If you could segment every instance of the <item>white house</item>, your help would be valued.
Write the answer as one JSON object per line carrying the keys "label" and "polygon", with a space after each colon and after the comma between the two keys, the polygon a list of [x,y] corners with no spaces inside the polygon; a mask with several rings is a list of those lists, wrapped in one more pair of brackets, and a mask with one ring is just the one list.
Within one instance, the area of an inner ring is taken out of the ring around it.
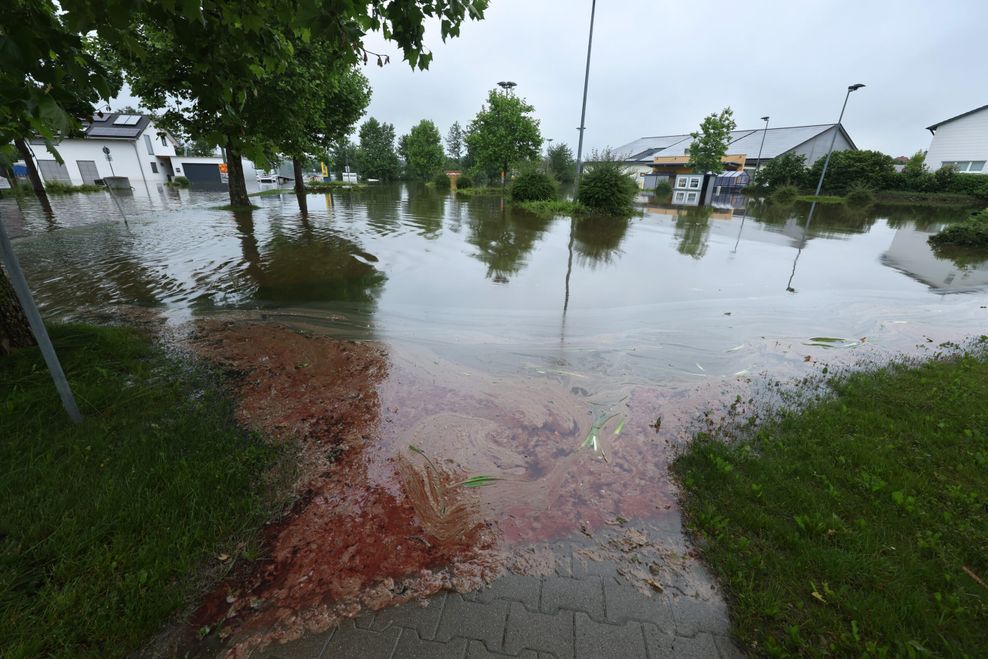
{"label": "white house", "polygon": [[[185,176],[195,185],[225,187],[225,176],[221,174],[222,157],[185,157],[177,152],[177,143],[165,130],[156,127],[150,116],[106,113],[101,116],[97,114],[84,125],[83,137],[61,140],[56,147],[64,163],[59,163],[41,140],[31,140],[30,144],[39,173],[44,181],[58,181],[75,185],[91,183],[109,177],[127,177],[132,188],[146,187],[148,191],[171,180],[176,176]],[[244,159],[245,177],[249,183],[255,181],[255,169],[252,163]]]}
{"label": "white house", "polygon": [[[806,165],[810,165],[825,156],[836,131],[835,151],[857,149],[844,127],[836,124],[815,125],[738,130],[731,131],[727,153],[736,156],[743,156],[744,169],[750,173],[758,166],[760,149],[762,164],[789,152],[806,156]],[[614,150],[615,155],[641,184],[646,174],[652,173],[657,158],[668,161],[671,173],[684,173],[690,171],[683,165],[693,138],[688,134],[640,138]]]}
{"label": "white house", "polygon": [[946,166],[952,167],[959,172],[988,174],[988,113],[988,105],[986,105],[942,121],[926,128],[933,134],[932,142],[926,154],[925,163],[930,170],[936,170]]}

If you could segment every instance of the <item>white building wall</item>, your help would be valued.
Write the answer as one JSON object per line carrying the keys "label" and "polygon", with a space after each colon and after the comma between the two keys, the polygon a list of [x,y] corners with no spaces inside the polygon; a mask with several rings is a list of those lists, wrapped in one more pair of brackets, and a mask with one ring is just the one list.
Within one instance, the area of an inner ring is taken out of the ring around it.
{"label": "white building wall", "polygon": [[[156,156],[148,156],[142,140],[136,142],[129,140],[95,139],[68,139],[61,142],[56,147],[63,160],[69,176],[73,184],[79,185],[84,182],[78,166],[78,160],[93,161],[101,178],[114,175],[128,177],[133,188],[143,187],[146,183],[150,187],[162,184],[169,179],[161,166],[157,175],[151,171],[150,162],[156,160]],[[44,144],[31,143],[36,160],[55,160],[54,154],[50,153]],[[103,147],[109,148],[112,159],[112,169],[103,152]]]}
{"label": "white building wall", "polygon": [[[832,139],[834,138],[834,132],[837,128],[833,127],[793,149],[792,152],[806,156],[806,165],[811,166],[818,160],[826,156]],[[849,141],[845,138],[842,132],[838,131],[836,141],[834,145],[834,151],[849,150],[853,148]]]}
{"label": "white building wall", "polygon": [[[936,129],[925,159],[927,167],[934,171],[942,167],[944,162],[969,161],[988,161],[988,107],[980,111],[943,124]],[[988,174],[988,165],[980,173]]]}

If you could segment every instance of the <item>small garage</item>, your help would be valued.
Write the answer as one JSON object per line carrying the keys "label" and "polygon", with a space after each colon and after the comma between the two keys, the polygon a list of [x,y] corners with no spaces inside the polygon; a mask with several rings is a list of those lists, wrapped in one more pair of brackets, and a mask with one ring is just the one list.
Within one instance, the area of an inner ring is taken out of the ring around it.
{"label": "small garage", "polygon": [[[206,163],[201,163],[181,162],[175,172],[176,175],[184,175],[189,181],[192,186],[201,187],[226,187],[221,178],[220,168],[218,164],[214,162]],[[181,169],[180,173],[177,169]]]}

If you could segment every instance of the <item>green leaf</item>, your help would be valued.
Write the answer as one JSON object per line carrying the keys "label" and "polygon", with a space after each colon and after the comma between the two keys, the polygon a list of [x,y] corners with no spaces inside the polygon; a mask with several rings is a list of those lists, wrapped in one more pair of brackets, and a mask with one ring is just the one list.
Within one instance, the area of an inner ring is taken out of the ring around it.
{"label": "green leaf", "polygon": [[505,480],[500,478],[482,475],[473,476],[456,484],[458,486],[471,487],[478,487],[490,485],[496,481]]}

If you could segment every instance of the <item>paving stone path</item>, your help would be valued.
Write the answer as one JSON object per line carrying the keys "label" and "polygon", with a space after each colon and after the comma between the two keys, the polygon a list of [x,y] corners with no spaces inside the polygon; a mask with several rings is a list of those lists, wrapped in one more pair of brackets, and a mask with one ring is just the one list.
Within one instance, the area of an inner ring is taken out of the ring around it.
{"label": "paving stone path", "polygon": [[[686,568],[663,580],[663,592],[646,596],[618,573],[619,563],[581,559],[578,542],[553,546],[558,561],[554,575],[538,577],[507,574],[477,593],[443,593],[432,598],[425,604],[413,603],[365,614],[324,633],[305,637],[291,643],[269,647],[261,656],[267,659],[379,659],[475,659],[518,657],[525,659],[678,658],[711,658],[734,659],[743,656],[729,636],[729,621],[726,606],[708,573],[692,558]],[[679,531],[676,544],[686,546]]]}

